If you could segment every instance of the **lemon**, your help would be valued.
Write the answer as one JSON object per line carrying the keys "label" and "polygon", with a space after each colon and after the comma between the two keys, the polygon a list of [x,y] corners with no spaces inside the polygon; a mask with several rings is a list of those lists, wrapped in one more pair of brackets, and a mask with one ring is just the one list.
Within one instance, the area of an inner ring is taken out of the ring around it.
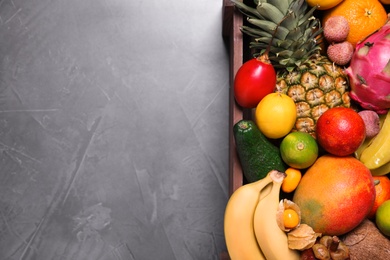
{"label": "lemon", "polygon": [[390,236],[390,200],[386,200],[388,201],[383,202],[378,208],[376,212],[376,223],[378,228],[384,235],[389,236]]}
{"label": "lemon", "polygon": [[313,164],[316,160],[318,156],[318,145],[315,139],[308,133],[296,131],[290,133],[284,137],[280,145],[280,151],[283,161],[291,167],[298,169],[303,169],[307,168]]}
{"label": "lemon", "polygon": [[256,108],[255,113],[255,120],[256,124],[261,132],[268,138],[275,139],[283,137],[287,135],[291,130],[295,124],[297,116],[296,107],[295,103],[292,98],[284,94],[278,93],[270,93],[263,98],[259,103]]}

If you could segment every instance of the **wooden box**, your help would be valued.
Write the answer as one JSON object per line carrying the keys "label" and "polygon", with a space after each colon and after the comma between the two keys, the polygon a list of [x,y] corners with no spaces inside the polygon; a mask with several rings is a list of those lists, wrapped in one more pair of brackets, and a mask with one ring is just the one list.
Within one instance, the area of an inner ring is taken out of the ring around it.
{"label": "wooden box", "polygon": [[[233,87],[234,77],[237,71],[244,62],[244,37],[240,30],[240,27],[243,23],[243,15],[235,8],[233,3],[229,0],[223,0],[223,23],[222,34],[229,48],[230,65],[229,68],[229,83],[230,87],[229,92],[229,129],[231,129],[229,132],[229,196],[238,188],[243,185],[244,179],[240,163],[236,151],[233,133],[232,129],[234,124],[244,117],[245,111],[238,106],[235,101],[233,91]],[[230,260],[229,256],[227,252],[220,253],[220,260]]]}
{"label": "wooden box", "polygon": [[[233,3],[229,0],[223,0],[222,19],[223,19],[222,26],[222,35],[229,48],[229,59],[230,57],[229,65],[229,115],[229,194],[230,195],[238,188],[243,185],[245,181],[241,167],[236,150],[233,133],[232,129],[235,123],[244,118],[250,118],[251,110],[243,109],[237,105],[234,98],[233,87],[234,78],[237,71],[245,61],[249,59],[251,54],[247,51],[243,50],[249,50],[249,43],[247,36],[243,35],[240,29],[244,22],[242,14],[235,8]],[[220,260],[231,260],[227,252],[222,252],[220,255]],[[245,2],[245,0],[240,1]]]}
{"label": "wooden box", "polygon": [[232,129],[229,132],[229,191],[231,195],[238,187],[242,186],[245,181],[242,172],[239,160],[236,152],[233,134],[233,125],[241,119],[249,117],[251,112],[238,106],[235,101],[233,91],[233,87],[234,77],[237,71],[243,63],[245,61],[249,59],[249,55],[248,51],[243,51],[249,49],[248,42],[245,35],[244,36],[240,30],[241,25],[243,25],[243,15],[235,8],[233,3],[229,0],[223,0],[223,26],[222,30],[223,36],[229,46],[230,64],[230,75],[229,82],[230,80],[229,101],[229,129]]}
{"label": "wooden box", "polygon": [[[237,71],[244,62],[252,58],[252,56],[249,50],[249,38],[240,32],[240,27],[245,23],[243,15],[235,8],[233,3],[229,0],[223,0],[223,26],[222,30],[223,36],[229,46],[230,64],[230,85],[229,108],[230,110],[229,123],[229,191],[230,195],[238,188],[245,183],[241,167],[236,150],[233,133],[232,129],[235,123],[242,119],[251,119],[251,110],[243,109],[237,105],[234,98],[233,87],[234,78]],[[229,256],[227,252],[223,252],[220,256],[220,260],[230,260]],[[390,5],[385,5],[386,12],[390,13]],[[243,2],[249,2],[246,0],[240,0]]]}
{"label": "wooden box", "polygon": [[[223,20],[222,27],[222,34],[229,48],[230,65],[229,68],[229,87],[230,85],[229,94],[229,129],[232,129],[234,124],[238,121],[243,118],[244,111],[235,103],[233,92],[233,87],[234,77],[239,67],[243,64],[244,56],[243,46],[244,46],[243,36],[240,30],[240,27],[243,23],[243,15],[235,8],[233,3],[229,0],[223,0],[223,5],[222,16]],[[241,168],[236,151],[234,141],[233,132],[229,130],[229,196],[239,187],[243,185],[244,180]],[[222,252],[220,255],[220,260],[230,260],[229,256],[227,252]]]}

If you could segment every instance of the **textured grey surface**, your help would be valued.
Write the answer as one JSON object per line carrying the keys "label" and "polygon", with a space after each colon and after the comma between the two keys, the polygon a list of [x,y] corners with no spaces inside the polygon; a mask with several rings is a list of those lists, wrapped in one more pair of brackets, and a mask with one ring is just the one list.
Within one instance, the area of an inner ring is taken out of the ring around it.
{"label": "textured grey surface", "polygon": [[140,259],[218,259],[218,254],[225,249],[223,234],[223,214],[228,196],[228,55],[221,35],[222,21],[222,0],[185,1],[181,0],[0,0],[0,259],[70,259],[74,260],[121,259],[125,260]]}

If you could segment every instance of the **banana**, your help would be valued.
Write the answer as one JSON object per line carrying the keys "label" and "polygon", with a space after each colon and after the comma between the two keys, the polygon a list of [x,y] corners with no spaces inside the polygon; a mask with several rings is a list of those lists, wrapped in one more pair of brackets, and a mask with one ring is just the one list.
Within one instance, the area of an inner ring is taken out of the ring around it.
{"label": "banana", "polygon": [[280,200],[279,196],[282,183],[286,174],[277,171],[270,172],[270,176],[273,180],[272,188],[269,194],[259,201],[254,214],[254,228],[257,241],[263,253],[267,260],[300,260],[300,255],[299,251],[290,249],[288,246],[287,234],[278,227],[276,216]]}
{"label": "banana", "polygon": [[371,142],[372,138],[365,138],[365,140],[363,142],[354,153],[355,159],[356,157],[359,161],[362,153],[368,146]]}
{"label": "banana", "polygon": [[271,191],[267,186],[271,186],[272,180],[270,176],[271,172],[265,177],[258,181],[244,185],[239,188],[233,193],[228,201],[225,211],[224,220],[224,230],[225,240],[229,255],[232,260],[240,259],[241,260],[264,260],[266,259],[257,243],[253,227],[253,218],[256,207],[260,198],[264,197]]}
{"label": "banana", "polygon": [[375,169],[370,170],[372,175],[375,176],[382,176],[387,174],[390,173],[390,162],[387,163],[380,167]]}
{"label": "banana", "polygon": [[360,156],[360,160],[365,166],[371,170],[378,168],[384,165],[390,161],[390,110],[387,114],[379,133],[374,137],[372,138],[371,142],[362,152]]}

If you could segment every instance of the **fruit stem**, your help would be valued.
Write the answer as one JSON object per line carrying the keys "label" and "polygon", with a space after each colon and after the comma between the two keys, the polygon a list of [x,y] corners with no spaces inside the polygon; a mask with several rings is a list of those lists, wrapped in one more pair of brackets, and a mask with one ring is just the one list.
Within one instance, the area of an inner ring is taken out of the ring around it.
{"label": "fruit stem", "polygon": [[330,251],[331,258],[334,260],[345,260],[350,259],[349,249],[348,248],[344,243],[340,242],[336,251]]}
{"label": "fruit stem", "polygon": [[275,170],[273,170],[269,173],[271,178],[272,178],[273,182],[278,183],[279,183],[283,182],[284,178],[288,175],[286,173]]}
{"label": "fruit stem", "polygon": [[249,128],[249,125],[247,121],[242,121],[240,122],[239,123],[239,127],[244,130]]}
{"label": "fruit stem", "polygon": [[287,19],[288,16],[293,14],[294,13],[290,11],[288,14],[283,17],[284,18],[280,20],[276,26],[274,30],[271,38],[269,42],[265,51],[262,56],[265,55],[268,60],[268,55],[270,51],[270,49],[272,45],[273,39],[275,38],[277,30],[278,30],[282,22],[286,19]]}
{"label": "fruit stem", "polygon": [[270,62],[268,54],[269,50],[267,51],[261,55],[256,58],[257,60],[267,64],[271,64],[271,62]]}
{"label": "fruit stem", "polygon": [[338,237],[337,236],[333,236],[332,239],[332,240],[329,247],[329,251],[331,252],[335,252],[338,248],[340,241]]}
{"label": "fruit stem", "polygon": [[347,246],[336,236],[333,236],[328,243],[330,242],[329,248],[329,252],[332,260],[344,260],[349,259],[349,250]]}

